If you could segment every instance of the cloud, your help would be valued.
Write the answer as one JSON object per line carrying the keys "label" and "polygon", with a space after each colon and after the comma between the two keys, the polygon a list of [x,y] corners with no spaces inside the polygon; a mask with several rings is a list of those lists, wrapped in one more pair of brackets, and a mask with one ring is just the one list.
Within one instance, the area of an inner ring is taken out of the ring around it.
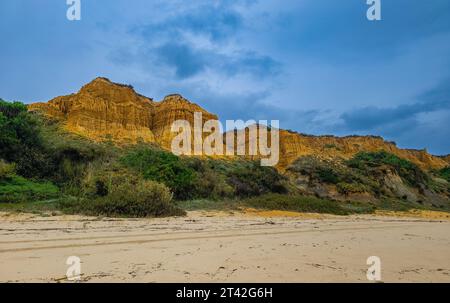
{"label": "cloud", "polygon": [[404,120],[409,121],[413,121],[420,114],[424,114],[436,111],[446,110],[450,110],[450,81],[445,81],[437,87],[418,96],[418,100],[424,100],[410,104],[404,104],[390,108],[380,108],[372,106],[360,108],[355,110],[344,113],[340,117],[343,121],[347,129],[356,131],[365,130],[372,130],[379,127],[399,122]]}
{"label": "cloud", "polygon": [[[212,72],[230,77],[245,73],[257,79],[278,75],[282,69],[282,64],[270,56],[263,54],[257,49],[239,44],[235,38],[245,30],[244,17],[236,8],[237,4],[246,7],[253,5],[254,1],[223,1],[209,2],[199,4],[195,4],[184,7],[162,19],[156,19],[149,23],[132,27],[128,32],[136,39],[135,43],[140,46],[131,56],[136,63],[147,68],[153,66],[172,69],[174,78],[181,79],[187,79],[199,75],[206,71]],[[129,62],[130,55],[129,46],[125,46],[111,51],[109,57],[116,63]],[[148,71],[154,73],[153,69]]]}
{"label": "cloud", "polygon": [[180,34],[184,32],[190,32],[199,35],[205,35],[209,38],[215,41],[223,40],[236,33],[242,25],[242,16],[230,6],[222,3],[215,5],[210,4],[202,4],[193,8],[187,9],[158,23],[149,24],[141,28],[140,31],[145,35],[150,35],[156,32],[163,33]]}
{"label": "cloud", "polygon": [[450,138],[450,132],[449,124],[450,118],[450,80],[445,80],[433,89],[427,91],[417,96],[417,100],[411,104],[404,104],[389,108],[369,107],[365,107],[343,113],[340,117],[341,121],[335,124],[335,128],[342,132],[350,132],[360,134],[378,134],[390,140],[395,140],[403,147],[427,148],[433,152],[440,154],[448,153],[450,149],[450,141],[442,138]]}
{"label": "cloud", "polygon": [[207,64],[207,60],[204,55],[199,52],[194,50],[186,44],[172,43],[168,43],[157,48],[156,49],[156,53],[158,58],[163,62],[170,66],[174,67],[177,78],[187,78],[197,74],[203,70]]}

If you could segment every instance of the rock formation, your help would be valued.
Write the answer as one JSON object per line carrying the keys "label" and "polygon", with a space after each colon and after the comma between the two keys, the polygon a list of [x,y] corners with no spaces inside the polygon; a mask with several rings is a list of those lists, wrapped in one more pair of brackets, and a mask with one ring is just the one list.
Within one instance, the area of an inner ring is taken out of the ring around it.
{"label": "rock formation", "polygon": [[[163,148],[170,149],[172,139],[174,135],[171,131],[171,126],[174,121],[182,119],[193,123],[194,112],[202,112],[203,120],[217,119],[216,115],[209,113],[196,104],[190,102],[179,95],[169,95],[160,102],[156,102],[135,92],[131,86],[114,83],[105,78],[97,78],[88,84],[82,87],[78,93],[66,96],[57,97],[45,103],[36,103],[29,106],[30,111],[42,111],[47,115],[62,122],[66,130],[89,138],[96,141],[109,140],[120,144],[140,141],[159,144]],[[363,151],[375,151],[384,150],[410,160],[425,169],[440,168],[447,166],[449,162],[449,158],[433,156],[422,150],[399,149],[394,143],[385,141],[382,137],[366,136],[350,136],[346,137],[324,136],[310,136],[280,129],[280,161],[278,167],[284,169],[300,156],[311,155],[319,155],[324,158],[339,158],[348,159],[358,152]]]}
{"label": "rock formation", "polygon": [[114,83],[105,78],[97,78],[88,84],[82,87],[78,93],[66,96],[57,97],[45,103],[36,103],[29,105],[29,111],[40,111],[53,118],[60,120],[67,131],[81,135],[96,141],[111,140],[117,143],[135,143],[139,141],[158,144],[165,148],[169,149],[174,134],[171,133],[171,126],[174,121],[182,119],[193,123],[194,112],[202,112],[204,121],[210,119],[218,119],[215,115],[209,113],[196,104],[190,102],[179,95],[169,95],[160,102],[155,102],[151,99],[137,94],[131,86]]}

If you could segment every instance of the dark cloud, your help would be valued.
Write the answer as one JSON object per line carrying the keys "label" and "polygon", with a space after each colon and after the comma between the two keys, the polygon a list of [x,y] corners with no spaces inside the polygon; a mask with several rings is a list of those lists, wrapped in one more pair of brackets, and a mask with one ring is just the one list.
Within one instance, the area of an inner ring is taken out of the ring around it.
{"label": "dark cloud", "polygon": [[[135,61],[144,63],[145,67],[149,64],[163,64],[174,69],[176,79],[185,79],[196,75],[208,69],[220,74],[231,76],[243,73],[259,78],[276,75],[281,71],[281,63],[269,56],[261,54],[255,50],[236,47],[231,50],[226,50],[227,40],[236,36],[244,28],[243,17],[232,6],[237,3],[249,6],[254,1],[221,1],[214,5],[210,3],[196,6],[179,12],[173,16],[141,26],[133,27],[130,33],[139,39],[142,45],[140,51],[135,54]],[[121,55],[130,56],[125,51],[114,51],[114,54],[109,56],[118,63],[122,63],[128,59],[121,59]],[[209,41],[209,46],[201,45],[191,40],[193,36]]]}
{"label": "dark cloud", "polygon": [[401,105],[390,108],[366,107],[347,112],[341,115],[342,124],[336,124],[335,129],[345,133],[366,134],[374,134],[381,135],[387,139],[396,141],[402,147],[427,148],[432,152],[438,154],[446,154],[450,149],[450,129],[450,81],[446,80],[435,88],[419,95],[415,103]]}
{"label": "dark cloud", "polygon": [[156,47],[141,48],[138,52],[134,53],[126,49],[118,49],[111,52],[107,57],[118,65],[128,65],[136,63],[139,66],[143,67],[149,72],[154,73],[155,66],[165,66],[174,69],[174,78],[179,79],[186,79],[197,75],[208,69],[220,75],[233,76],[240,74],[248,74],[257,79],[278,75],[282,70],[282,65],[271,57],[262,55],[252,51],[237,51],[230,54],[225,54],[207,49],[198,49],[189,43],[183,42],[168,42]]}
{"label": "dark cloud", "polygon": [[217,6],[206,5],[202,5],[193,9],[185,11],[182,15],[178,15],[167,19],[162,22],[156,24],[148,25],[143,28],[141,33],[150,35],[156,32],[163,32],[178,33],[184,31],[188,31],[193,33],[206,35],[213,40],[220,40],[225,39],[231,35],[235,34],[238,29],[242,26],[242,16],[233,9],[222,4]]}
{"label": "dark cloud", "polygon": [[186,44],[168,43],[156,49],[156,54],[160,60],[162,62],[170,66],[175,68],[175,73],[178,78],[187,78],[197,74],[202,71],[205,67],[207,63],[207,59],[203,53],[194,50]]}
{"label": "dark cloud", "polygon": [[403,120],[410,121],[415,119],[417,115],[421,114],[450,109],[450,81],[445,81],[437,87],[422,94],[417,99],[422,101],[411,104],[405,104],[390,108],[365,107],[341,114],[341,117],[347,129],[356,131],[365,130],[370,130],[385,125],[396,123]]}

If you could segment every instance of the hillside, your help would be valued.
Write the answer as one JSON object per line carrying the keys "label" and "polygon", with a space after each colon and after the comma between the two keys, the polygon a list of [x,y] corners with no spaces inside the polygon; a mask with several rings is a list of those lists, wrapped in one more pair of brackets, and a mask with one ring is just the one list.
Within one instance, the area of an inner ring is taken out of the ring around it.
{"label": "hillside", "polygon": [[[42,111],[47,115],[63,122],[66,130],[97,141],[111,140],[119,144],[126,143],[135,143],[141,140],[148,143],[155,143],[169,151],[173,135],[170,131],[172,123],[179,119],[189,120],[192,124],[194,112],[202,112],[204,121],[211,119],[218,119],[216,115],[210,113],[179,95],[169,95],[159,102],[139,94],[130,86],[114,83],[105,78],[97,78],[82,87],[79,92],[71,95],[57,97],[45,103],[37,103],[29,105],[29,111]],[[382,137],[368,136],[349,136],[345,137],[325,136],[313,136],[296,133],[291,131],[280,130],[280,160],[277,168],[284,170],[300,156],[317,155],[325,159],[349,159],[359,152],[385,151],[409,160],[425,170],[443,168],[449,164],[449,158],[434,156],[423,150],[400,149],[394,143],[386,141]]]}
{"label": "hillside", "polygon": [[[364,213],[380,209],[408,210],[412,208],[450,210],[450,168],[447,163],[448,158],[432,156],[426,152],[401,149],[379,137],[367,136],[336,137],[332,136],[310,136],[280,129],[280,162],[276,168],[261,165],[257,156],[194,157],[176,156],[168,150],[174,135],[170,132],[173,121],[181,119],[193,122],[195,112],[202,112],[203,120],[217,117],[179,95],[170,95],[158,102],[138,94],[129,86],[113,83],[105,78],[99,78],[82,87],[78,93],[27,106],[19,102],[0,101],[0,208],[34,211],[42,210],[94,215],[136,217],[182,215],[184,210],[228,208],[239,209],[244,207],[339,214]],[[231,134],[236,136],[245,129]]]}

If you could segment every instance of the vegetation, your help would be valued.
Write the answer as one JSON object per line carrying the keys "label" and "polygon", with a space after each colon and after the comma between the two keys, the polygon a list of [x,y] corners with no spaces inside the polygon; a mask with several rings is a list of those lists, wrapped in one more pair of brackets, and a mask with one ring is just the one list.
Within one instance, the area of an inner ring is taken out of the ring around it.
{"label": "vegetation", "polygon": [[228,182],[233,186],[236,196],[241,197],[246,197],[257,196],[268,193],[286,193],[287,191],[286,187],[282,182],[286,179],[278,173],[273,167],[264,167],[256,162],[248,162],[232,170],[228,174]]}
{"label": "vegetation", "polygon": [[334,201],[305,196],[295,196],[276,194],[269,194],[256,198],[252,198],[242,201],[243,204],[254,208],[272,210],[281,210],[303,212],[326,213],[340,215],[346,215],[351,213]]}
{"label": "vegetation", "polygon": [[429,179],[426,173],[425,173],[415,164],[405,159],[403,159],[395,155],[384,151],[378,152],[361,152],[356,155],[347,163],[349,167],[357,169],[364,172],[369,172],[373,168],[378,168],[382,166],[388,166],[396,171],[400,177],[402,177],[409,185],[414,186],[424,185],[428,183]]}
{"label": "vegetation", "polygon": [[137,183],[127,182],[115,185],[111,188],[107,195],[101,196],[91,200],[81,199],[75,202],[65,201],[60,203],[62,210],[69,213],[82,213],[87,215],[129,217],[160,217],[178,215],[183,215],[186,213],[171,203],[172,195],[166,186],[157,182],[149,181],[141,181]]}
{"label": "vegetation", "polygon": [[48,182],[33,182],[22,177],[18,176],[11,176],[13,177],[0,179],[0,202],[4,203],[5,202],[7,203],[20,202],[46,200],[57,198],[59,196],[59,192],[58,188],[54,185]]}
{"label": "vegetation", "polygon": [[[381,180],[387,170],[395,171],[408,185],[423,189],[428,188],[443,195],[450,192],[448,184],[450,171],[449,167],[433,173],[440,178],[431,178],[413,163],[386,152],[360,153],[348,161],[335,161],[319,159],[313,156],[300,157],[287,172],[307,176],[310,183],[334,186],[339,194],[349,197],[357,193],[372,193],[381,203],[340,202],[311,196],[300,191],[292,180],[282,175],[274,168],[260,166],[259,162],[244,160],[229,161],[211,158],[179,157],[153,146],[141,143],[136,146],[116,147],[111,142],[97,143],[63,131],[58,122],[27,112],[26,106],[18,102],[11,103],[0,100],[0,209],[20,211],[47,211],[104,216],[149,217],[180,215],[191,209],[235,209],[249,207],[261,209],[329,213],[340,215],[361,212],[371,212],[376,207],[392,207],[393,200],[386,194]],[[396,205],[407,208],[408,202],[395,200]],[[337,148],[333,144],[324,148]]]}
{"label": "vegetation", "polygon": [[446,166],[448,167],[443,168],[437,172],[437,175],[441,178],[447,181],[448,182],[450,182],[450,166]]}
{"label": "vegetation", "polygon": [[122,163],[136,170],[142,174],[144,178],[163,183],[171,189],[177,199],[184,200],[195,196],[195,189],[194,184],[198,177],[195,171],[189,167],[178,157],[170,153],[165,151],[142,147],[132,151],[121,159]]}
{"label": "vegetation", "polygon": [[210,198],[214,199],[234,196],[243,197],[256,196],[271,192],[284,193],[288,190],[282,182],[286,179],[273,168],[260,166],[257,161],[240,161],[230,162],[210,159],[202,160],[195,158],[182,158],[165,151],[141,146],[125,155],[121,160],[124,165],[141,173],[144,178],[163,183],[172,190],[177,200],[184,200],[200,198]]}
{"label": "vegetation", "polygon": [[345,215],[359,213],[371,213],[378,207],[371,204],[360,202],[339,202],[326,199],[322,199],[311,196],[297,195],[275,194],[274,193],[245,199],[228,199],[216,201],[205,199],[177,202],[177,205],[185,210],[213,210],[228,211],[232,212],[247,208],[252,208],[260,210],[278,210],[299,212],[322,213],[340,215]]}

